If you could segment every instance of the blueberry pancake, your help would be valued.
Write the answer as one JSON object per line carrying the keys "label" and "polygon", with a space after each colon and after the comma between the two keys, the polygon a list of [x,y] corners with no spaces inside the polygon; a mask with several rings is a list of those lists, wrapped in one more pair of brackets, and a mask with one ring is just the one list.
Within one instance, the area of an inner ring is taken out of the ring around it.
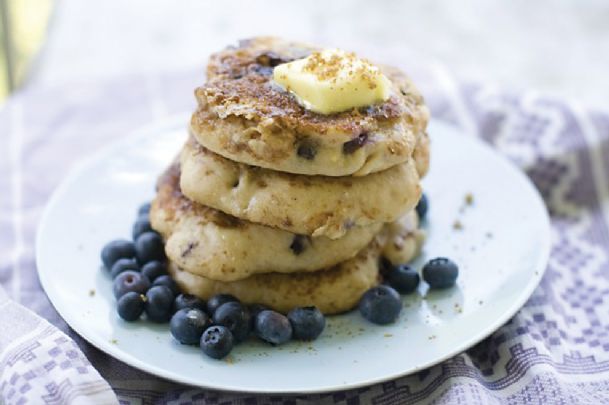
{"label": "blueberry pancake", "polygon": [[[342,238],[353,227],[367,226],[381,222],[392,222],[414,208],[421,195],[418,175],[412,160],[364,177],[343,177],[309,176],[284,173],[231,161],[206,149],[191,139],[185,145],[181,154],[181,190],[189,199],[242,219],[282,229],[294,233],[314,236],[325,236],[332,239]],[[428,160],[427,151],[421,151],[416,154],[423,163]]]}
{"label": "blueberry pancake", "polygon": [[[233,295],[246,304],[261,304],[283,313],[297,307],[315,306],[326,315],[345,312],[356,306],[363,293],[380,282],[379,267],[379,258],[383,251],[383,245],[387,246],[387,232],[382,232],[366,247],[354,257],[326,270],[309,273],[280,274],[274,273],[254,275],[248,278],[232,282],[220,282],[185,271],[173,262],[169,267],[170,273],[184,292],[198,296],[205,300],[218,293],[227,293]],[[419,251],[421,243],[421,234],[416,230],[405,235],[404,246],[410,245],[398,255],[401,263],[411,261]]]}
{"label": "blueberry pancake", "polygon": [[208,82],[194,91],[199,105],[191,118],[191,131],[198,141],[206,148],[231,160],[284,172],[309,175],[342,176],[364,176],[411,160],[418,135],[425,132],[429,114],[422,97],[407,76],[397,69],[389,67],[379,68],[387,79],[387,97],[381,102],[333,113],[323,114],[304,107],[296,97],[273,80],[273,71],[278,66],[316,53],[316,49],[308,45],[266,37],[243,41],[236,47],[230,47],[211,56],[207,70]]}
{"label": "blueberry pancake", "polygon": [[191,273],[222,281],[232,281],[245,278],[253,274],[273,272],[281,273],[310,272],[329,267],[353,257],[368,244],[383,227],[381,223],[363,227],[353,227],[342,238],[334,240],[324,237],[308,237],[238,219],[222,212],[191,201],[181,193],[179,185],[180,169],[175,163],[159,180],[157,187],[157,195],[151,206],[150,217],[152,227],[162,235],[166,242],[165,249],[168,258],[181,268]]}

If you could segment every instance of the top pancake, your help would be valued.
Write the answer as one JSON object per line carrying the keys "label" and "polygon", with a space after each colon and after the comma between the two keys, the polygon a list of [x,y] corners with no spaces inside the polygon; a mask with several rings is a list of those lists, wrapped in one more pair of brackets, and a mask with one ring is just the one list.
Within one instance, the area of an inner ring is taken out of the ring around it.
{"label": "top pancake", "polygon": [[231,160],[285,172],[313,175],[344,176],[348,175],[361,176],[385,169],[410,159],[419,133],[425,130],[429,114],[421,96],[407,77],[396,68],[380,67],[393,84],[390,98],[385,102],[336,114],[324,115],[307,110],[298,103],[295,98],[272,82],[273,66],[306,56],[316,48],[307,45],[266,37],[262,37],[240,42],[239,47],[231,47],[211,56],[207,71],[209,81],[195,92],[199,105],[191,120],[191,132],[203,146]]}

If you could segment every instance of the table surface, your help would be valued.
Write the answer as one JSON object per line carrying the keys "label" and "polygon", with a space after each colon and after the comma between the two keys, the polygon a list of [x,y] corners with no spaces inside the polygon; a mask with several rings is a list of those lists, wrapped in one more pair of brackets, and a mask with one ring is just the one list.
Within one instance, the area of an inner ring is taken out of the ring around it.
{"label": "table surface", "polygon": [[335,1],[309,0],[305,2],[228,0],[203,2],[195,0],[183,0],[178,3],[165,0],[146,0],[89,2],[62,0],[57,5],[51,24],[49,41],[31,78],[32,85],[41,85],[98,79],[134,73],[151,73],[203,66],[209,53],[240,38],[263,34],[269,34],[361,51],[369,56],[389,60],[422,60],[439,63],[461,79],[494,83],[511,90],[534,89],[571,99],[578,99],[590,106],[606,106],[606,73],[609,69],[609,3],[600,0],[515,2],[487,1],[452,2],[435,0],[402,2],[398,1]]}

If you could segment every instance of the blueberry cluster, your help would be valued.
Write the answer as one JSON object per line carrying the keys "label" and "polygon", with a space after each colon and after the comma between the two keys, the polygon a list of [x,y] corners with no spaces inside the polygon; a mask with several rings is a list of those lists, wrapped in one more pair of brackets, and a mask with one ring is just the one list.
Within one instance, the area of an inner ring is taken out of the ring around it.
{"label": "blueberry cluster", "polygon": [[116,299],[118,315],[127,322],[139,320],[144,312],[148,320],[160,323],[169,322],[171,333],[178,342],[188,345],[199,345],[204,353],[213,359],[220,359],[229,354],[233,347],[253,334],[261,339],[274,345],[279,345],[293,339],[310,341],[316,339],[325,328],[325,316],[315,307],[295,308],[286,316],[259,304],[247,306],[230,294],[219,294],[212,297],[206,302],[195,296],[181,293],[175,281],[168,275],[162,237],[151,228],[148,216],[150,205],[145,203],[138,211],[138,218],[133,227],[133,241],[115,239],[104,246],[101,253],[102,262],[113,279],[113,292]]}
{"label": "blueberry cluster", "polygon": [[[417,288],[420,282],[420,277],[418,272],[410,266],[404,264],[395,266],[384,260],[382,264],[385,274],[385,283],[370,289],[362,296],[359,305],[360,312],[364,318],[373,323],[382,325],[394,322],[399,316],[402,306],[400,295],[413,293]],[[444,289],[454,286],[458,275],[458,266],[448,258],[436,258],[427,262],[422,269],[423,278],[428,284],[431,289]]]}
{"label": "blueberry cluster", "polygon": [[[359,304],[359,310],[363,317],[373,323],[382,325],[392,323],[397,319],[402,308],[400,294],[410,294],[416,290],[420,282],[420,274],[410,266],[403,264],[395,266],[384,259],[381,264],[384,274],[385,284],[369,289],[362,297]],[[451,259],[441,257],[430,260],[423,266],[422,271],[423,278],[428,284],[431,289],[442,289],[449,288],[455,285],[459,270],[457,265]],[[421,221],[425,220],[429,204],[427,197],[424,193],[415,209]]]}
{"label": "blueberry cluster", "polygon": [[117,311],[122,318],[128,321],[135,321],[145,312],[148,319],[157,322],[167,322],[171,316],[174,298],[179,292],[179,288],[173,280],[167,273],[163,241],[160,235],[152,230],[148,216],[151,204],[143,204],[138,211],[138,217],[132,228],[132,240],[114,240],[104,246],[101,253],[101,261],[113,280],[113,292],[117,302]]}

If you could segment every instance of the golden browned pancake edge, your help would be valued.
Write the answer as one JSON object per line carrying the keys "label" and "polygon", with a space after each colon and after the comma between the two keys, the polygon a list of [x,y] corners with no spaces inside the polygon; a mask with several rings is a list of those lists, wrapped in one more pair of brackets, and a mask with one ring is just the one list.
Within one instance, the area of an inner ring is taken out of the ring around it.
{"label": "golden browned pancake edge", "polygon": [[305,55],[315,49],[305,45],[265,37],[250,40],[238,47],[228,48],[211,56],[208,68],[208,82],[194,91],[200,105],[191,120],[191,130],[201,144],[215,152],[235,161],[287,172],[314,175],[342,176],[349,175],[361,176],[385,169],[408,160],[412,155],[418,134],[425,131],[429,114],[422,97],[407,76],[396,68],[381,67],[393,83],[391,97],[385,102],[336,114],[324,115],[311,112],[300,105],[294,97],[272,83],[272,68],[277,65]]}

